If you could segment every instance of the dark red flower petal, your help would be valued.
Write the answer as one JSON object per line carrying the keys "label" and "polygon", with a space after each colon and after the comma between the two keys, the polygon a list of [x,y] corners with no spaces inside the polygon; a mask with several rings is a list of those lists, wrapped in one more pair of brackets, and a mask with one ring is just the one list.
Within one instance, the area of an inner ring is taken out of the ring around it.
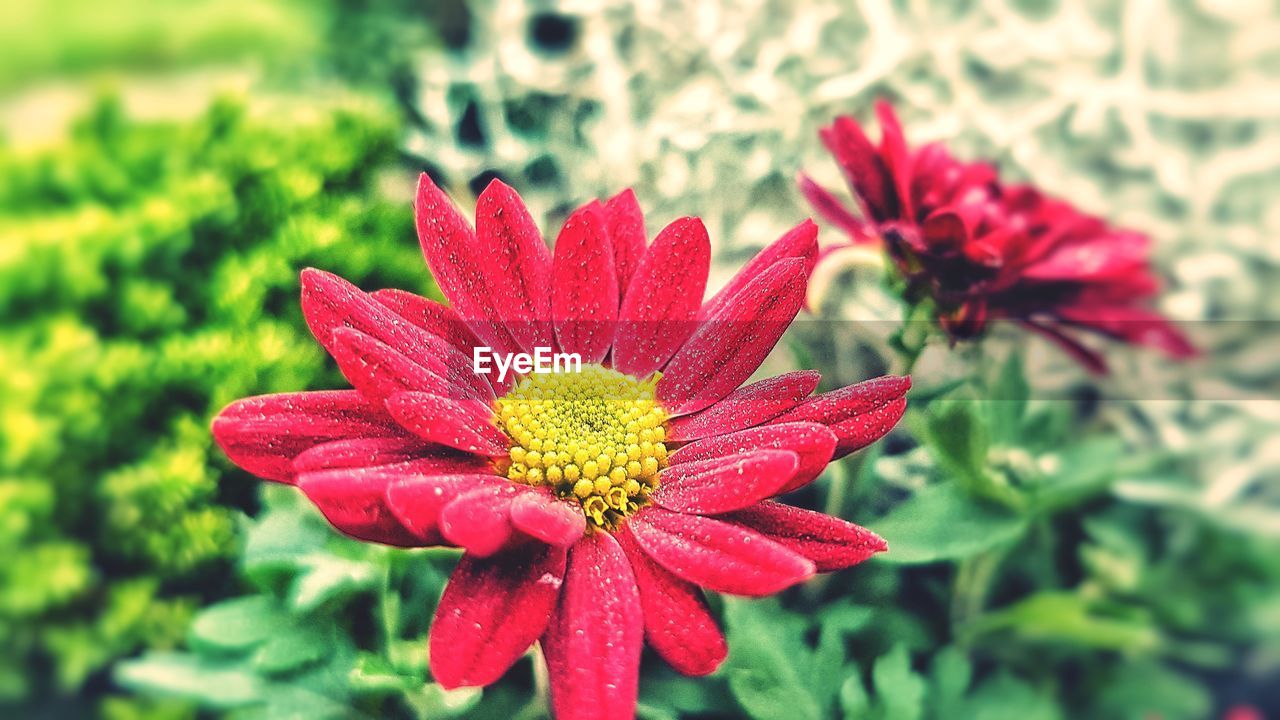
{"label": "dark red flower petal", "polygon": [[636,581],[627,558],[615,539],[607,533],[597,532],[586,536],[570,550],[567,570],[560,600],[542,640],[550,680],[551,702],[555,717],[561,720],[631,720],[635,713],[640,659],[644,634]]}
{"label": "dark red flower petal", "polygon": [[495,457],[506,456],[508,448],[508,439],[492,423],[492,413],[479,403],[448,398],[421,392],[404,392],[392,396],[387,402],[387,408],[396,423],[427,441],[464,451]]}
{"label": "dark red flower petal", "polygon": [[910,378],[905,376],[882,376],[810,398],[797,407],[774,418],[769,424],[796,422],[817,422],[825,425],[835,433],[838,439],[834,457],[838,458],[868,445],[886,435],[902,417],[906,407],[906,394],[911,386]]}
{"label": "dark red flower petal", "polygon": [[485,273],[492,303],[498,320],[502,321],[511,337],[527,352],[532,353],[536,347],[553,348],[551,321],[551,295],[552,257],[532,217],[517,192],[499,180],[493,179],[478,198],[476,212],[477,257],[481,271]]}
{"label": "dark red flower petal", "polygon": [[298,473],[329,469],[361,468],[395,464],[431,454],[435,447],[416,437],[399,437],[348,438],[320,444],[301,452],[292,461],[293,472]]}
{"label": "dark red flower petal", "polygon": [[578,503],[554,498],[549,491],[535,491],[521,494],[512,501],[510,512],[512,523],[519,530],[530,536],[549,544],[561,547],[569,547],[580,539],[586,531],[585,517]]}
{"label": "dark red flower petal", "polygon": [[390,510],[385,499],[386,488],[394,480],[393,476],[374,471],[354,469],[302,473],[297,480],[297,485],[336,529],[356,539],[396,546],[409,547],[421,546],[429,543],[405,528]]}
{"label": "dark red flower petal", "polygon": [[584,363],[599,363],[605,358],[612,343],[618,312],[618,298],[616,270],[612,247],[599,209],[590,205],[577,211],[567,219],[556,241],[552,275],[552,313],[556,335],[562,351],[579,354]]}
{"label": "dark red flower petal", "polygon": [[728,433],[758,425],[796,406],[816,388],[820,380],[818,371],[806,370],[788,373],[763,380],[740,388],[704,410],[670,420],[667,424],[667,438],[672,441],[690,441]]}
{"label": "dark red flower petal", "polygon": [[727,456],[711,457],[671,465],[661,473],[659,486],[652,496],[653,501],[670,510],[687,513],[716,514],[743,508],[778,494],[794,475],[798,466],[798,454],[787,450],[760,449]]}
{"label": "dark red flower petal", "polygon": [[237,401],[225,408],[213,421],[212,430],[215,439],[235,465],[261,478],[286,483],[293,477],[292,461],[298,454],[317,445],[343,439],[376,437],[387,438],[407,438],[407,434],[384,410],[370,404],[357,391],[321,391],[258,396]]}
{"label": "dark red flower petal", "polygon": [[663,479],[674,470],[688,463],[729,458],[766,449],[793,452],[797,457],[797,467],[789,480],[775,489],[773,495],[790,492],[811,482],[818,477],[830,461],[838,442],[836,434],[824,425],[810,422],[793,422],[766,425],[708,438],[686,445],[670,455],[671,466],[663,473]]}
{"label": "dark red flower petal", "polygon": [[855,216],[829,191],[803,173],[798,173],[797,184],[802,194],[821,217],[849,235],[854,243],[871,242],[877,240],[875,232],[868,222]]}
{"label": "dark red flower petal", "polygon": [[816,571],[813,563],[786,547],[742,526],[696,515],[680,514],[651,505],[632,516],[627,526],[642,549],[659,564],[678,577],[707,589],[724,593],[751,596],[770,595],[808,579]]}
{"label": "dark red flower petal", "polygon": [[786,258],[773,264],[727,301],[714,317],[708,317],[669,362],[657,386],[657,398],[670,414],[679,415],[699,411],[728,395],[753,373],[776,344],[803,304],[807,285],[804,259]]}
{"label": "dark red flower petal", "polygon": [[818,259],[817,226],[812,220],[806,220],[767,246],[741,268],[720,291],[703,305],[701,315],[704,319],[713,318],[733,300],[734,296],[745,289],[758,277],[776,263],[787,258],[798,258],[804,261],[804,276],[810,275]]}
{"label": "dark red flower petal", "polygon": [[843,116],[837,118],[832,125],[820,131],[820,137],[839,165],[868,218],[878,222],[896,217],[898,205],[893,180],[883,158],[872,144],[859,124],[851,117]]}
{"label": "dark red flower petal", "polygon": [[466,379],[458,377],[447,379],[447,374],[453,374],[441,364],[431,369],[412,360],[403,354],[363,333],[350,328],[341,327],[334,330],[332,354],[340,370],[352,385],[373,403],[381,403],[392,395],[407,391],[420,391],[442,396],[492,400],[478,395],[463,383]]}
{"label": "dark red flower petal", "polygon": [[911,155],[900,123],[892,106],[888,102],[881,100],[874,105],[881,132],[880,154],[892,184],[896,201],[898,217],[908,220],[916,220],[916,213],[911,192],[912,180]]}
{"label": "dark red flower petal", "polygon": [[429,299],[400,289],[382,289],[370,293],[374,299],[405,319],[429,333],[444,339],[461,352],[464,356],[471,357],[476,346],[480,345],[479,341],[463,320],[453,309]]}
{"label": "dark red flower petal", "polygon": [[415,204],[415,219],[420,243],[427,263],[437,284],[456,312],[479,338],[496,352],[507,353],[519,352],[521,348],[501,323],[494,321],[501,317],[496,309],[487,280],[486,267],[487,257],[481,250],[474,231],[449,198],[424,173],[420,175]]}
{"label": "dark red flower petal", "polygon": [[386,488],[385,495],[388,508],[406,529],[429,544],[440,544],[445,541],[439,527],[440,512],[461,494],[483,488],[501,488],[507,481],[491,474],[475,473],[423,475],[410,475],[395,478]]}
{"label": "dark red flower petal", "polygon": [[494,485],[487,484],[472,490],[464,491],[443,507],[439,516],[440,533],[448,540],[478,557],[487,557],[518,543],[518,538],[513,537],[514,528],[510,512],[512,503],[519,495],[532,491],[530,487],[508,482]]}
{"label": "dark red flower petal", "polygon": [[698,587],[675,576],[652,560],[637,544],[629,531],[624,526],[613,535],[626,554],[636,579],[644,621],[646,642],[680,673],[692,676],[703,676],[714,672],[727,656],[727,644]]}
{"label": "dark red flower petal", "polygon": [[566,568],[566,555],[563,549],[537,544],[530,544],[493,558],[479,558],[464,554],[453,572],[441,598],[430,630],[429,651],[432,678],[447,690],[467,686],[484,686],[497,681],[532,645],[544,632],[558,600]]}
{"label": "dark red flower petal", "polygon": [[493,393],[483,378],[474,374],[471,360],[440,337],[430,334],[403,319],[390,309],[339,276],[313,269],[307,269],[302,272],[302,305],[304,316],[314,336],[333,355],[336,349],[335,331],[342,327],[354,329],[387,346],[436,375],[456,381],[476,397],[491,398]]}
{"label": "dark red flower petal", "polygon": [[1106,375],[1109,371],[1108,365],[1102,355],[1064,332],[1060,328],[1046,322],[1029,320],[1024,320],[1020,323],[1025,327],[1039,334],[1052,342],[1066,352],[1090,372],[1096,375]]}
{"label": "dark red flower petal", "polygon": [[785,546],[812,561],[819,572],[827,572],[855,565],[888,548],[884,540],[869,530],[835,517],[766,500],[758,505],[725,515],[722,519],[743,525]]}
{"label": "dark red flower petal", "polygon": [[710,245],[707,232],[701,221],[695,218],[682,218],[673,222],[660,232],[641,260],[624,297],[618,315],[619,321],[613,345],[612,362],[616,370],[639,378],[646,377],[663,366],[694,331],[698,310],[702,303],[710,266]]}
{"label": "dark red flower petal", "polygon": [[620,192],[603,203],[605,223],[613,251],[620,300],[624,296],[646,250],[647,238],[642,211],[633,191],[629,188]]}
{"label": "dark red flower petal", "polygon": [[1135,345],[1141,345],[1158,349],[1175,358],[1190,358],[1199,354],[1195,346],[1165,318],[1152,311],[1141,308],[1121,306],[1069,306],[1059,308],[1057,313],[1064,321],[1099,332]]}

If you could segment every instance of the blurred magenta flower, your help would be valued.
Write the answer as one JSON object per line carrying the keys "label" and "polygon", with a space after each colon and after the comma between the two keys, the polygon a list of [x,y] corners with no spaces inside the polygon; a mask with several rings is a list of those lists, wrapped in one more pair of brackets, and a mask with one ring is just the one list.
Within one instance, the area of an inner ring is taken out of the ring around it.
{"label": "blurred magenta flower", "polygon": [[958,161],[939,143],[910,148],[891,105],[880,101],[875,107],[882,134],[879,146],[873,145],[859,123],[845,115],[821,131],[822,140],[839,163],[857,199],[860,213],[851,212],[837,197],[801,173],[799,186],[819,214],[846,231],[853,243],[882,243],[907,283],[909,300],[929,299],[935,304],[938,323],[953,340],[979,336],[991,319],[1012,319],[1054,341],[1094,372],[1106,372],[1104,358],[1071,335],[1070,328],[1098,333],[1125,342],[1155,347],[1179,359],[1197,354],[1190,342],[1162,316],[1144,306],[1160,287],[1148,263],[1148,238],[1140,233],[1115,227],[1031,186],[1002,183],[992,165]]}
{"label": "blurred magenta flower", "polygon": [[[740,387],[762,362],[800,309],[817,252],[816,226],[806,221],[757,255],[720,292],[704,303],[710,252],[706,230],[697,218],[676,219],[648,244],[640,209],[630,190],[575,211],[561,230],[552,256],[518,194],[496,180],[479,197],[475,230],[425,174],[419,184],[416,209],[420,241],[433,274],[452,307],[394,289],[367,294],[336,276],[312,269],[302,274],[302,304],[309,326],[355,389],[262,396],[234,402],[213,423],[214,436],[234,462],[257,476],[298,486],[336,528],[355,538],[398,546],[454,545],[465,550],[441,600],[430,634],[430,667],[445,688],[492,684],[538,640],[546,656],[554,713],[562,719],[633,716],[643,641],[683,674],[710,674],[726,656],[726,643],[699,589],[749,596],[773,594],[819,573],[849,567],[887,548],[882,538],[847,521],[771,500],[812,482],[829,462],[883,437],[904,413],[909,377],[882,377],[815,396],[818,372],[796,371]],[[540,347],[581,356],[580,372],[529,373],[515,380],[473,372],[477,347],[492,353],[536,353]]]}

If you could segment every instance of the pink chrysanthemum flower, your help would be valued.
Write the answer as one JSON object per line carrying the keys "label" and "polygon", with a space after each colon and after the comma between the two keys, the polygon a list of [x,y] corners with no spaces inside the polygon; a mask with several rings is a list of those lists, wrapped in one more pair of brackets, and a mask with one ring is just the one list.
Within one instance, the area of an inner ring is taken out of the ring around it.
{"label": "pink chrysanthemum flower", "polygon": [[[309,326],[355,389],[263,396],[232,403],[213,423],[216,440],[237,464],[262,478],[297,485],[337,529],[359,539],[399,546],[454,545],[465,551],[440,601],[429,640],[431,674],[444,687],[489,685],[539,641],[546,656],[554,709],[558,718],[632,717],[643,641],[681,672],[698,676],[715,670],[727,648],[699,588],[754,597],[774,593],[822,572],[851,566],[886,548],[880,537],[852,523],[771,500],[813,481],[829,462],[883,437],[903,415],[909,378],[883,377],[812,397],[819,374],[802,370],[739,387],[758,367],[801,307],[817,249],[814,223],[805,222],[762,251],[724,289],[703,303],[710,253],[707,232],[696,218],[677,219],[647,244],[640,210],[631,191],[581,208],[563,224],[552,256],[517,193],[496,181],[479,197],[475,232],[443,193],[423,175],[415,204],[424,255],[452,309],[397,289],[365,293],[335,276],[312,269],[302,273],[302,304]],[[516,353],[543,347],[581,355],[581,372],[535,373],[506,381],[473,371],[474,348]]]}
{"label": "pink chrysanthemum flower", "polygon": [[800,188],[820,214],[847,232],[853,243],[882,242],[907,284],[910,298],[928,297],[935,303],[938,323],[955,340],[981,335],[990,319],[1014,320],[1054,341],[1093,372],[1107,369],[1101,356],[1067,332],[1074,327],[1130,343],[1152,346],[1180,359],[1197,354],[1190,342],[1162,316],[1144,306],[1160,287],[1148,263],[1148,238],[1143,234],[1114,227],[1028,185],[1002,183],[992,165],[958,161],[939,143],[910,148],[892,107],[882,101],[875,106],[882,134],[879,146],[873,145],[860,125],[851,117],[841,117],[820,132],[823,141],[840,165],[858,201],[860,213],[850,212],[835,196],[802,174]]}

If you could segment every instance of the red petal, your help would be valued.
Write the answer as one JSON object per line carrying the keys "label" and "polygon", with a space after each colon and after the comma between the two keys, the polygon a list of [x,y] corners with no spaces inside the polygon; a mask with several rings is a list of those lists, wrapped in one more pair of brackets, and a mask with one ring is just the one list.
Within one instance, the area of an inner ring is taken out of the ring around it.
{"label": "red petal", "polygon": [[505,481],[490,474],[460,474],[414,476],[398,479],[388,485],[385,492],[387,506],[403,526],[415,535],[432,544],[439,544],[444,541],[439,528],[439,517],[443,507],[463,493],[486,487],[498,488]]}
{"label": "red petal", "polygon": [[706,409],[693,414],[675,418],[667,423],[667,437],[673,441],[689,441],[724,434],[758,425],[796,406],[817,387],[821,376],[817,371],[808,370],[788,373],[763,380],[740,388]]}
{"label": "red petal", "polygon": [[455,388],[448,381],[385,344],[353,329],[343,327],[335,330],[332,354],[341,372],[353,386],[372,402],[379,404],[391,395],[409,390],[428,392],[444,396],[454,396],[466,392],[462,387]]}
{"label": "red petal", "polygon": [[795,408],[771,420],[770,424],[797,422],[815,422],[827,425],[839,438],[834,457],[839,458],[872,443],[887,434],[901,418],[906,408],[905,394],[911,387],[910,378],[905,376],[882,376],[810,398]]}
{"label": "red petal", "polygon": [[297,455],[292,462],[294,473],[302,473],[320,470],[371,467],[399,463],[425,454],[432,446],[415,437],[391,438],[352,438],[332,441],[315,446]]}
{"label": "red petal", "polygon": [[376,437],[406,438],[406,434],[383,410],[370,404],[356,391],[323,391],[258,396],[237,401],[225,408],[213,421],[212,430],[215,439],[233,462],[250,473],[269,480],[288,482],[293,476],[292,462],[295,456],[317,445],[342,439]]}
{"label": "red petal", "polygon": [[668,412],[678,415],[702,410],[731,393],[757,369],[781,337],[803,304],[807,283],[803,259],[789,258],[775,263],[729,300],[715,316],[707,319],[671,360],[657,386],[657,398]]}
{"label": "red petal", "polygon": [[474,374],[471,360],[443,339],[425,332],[340,277],[314,269],[307,269],[302,272],[302,309],[309,327],[317,339],[331,354],[335,354],[336,342],[334,332],[340,328],[352,328],[388,346],[413,362],[440,376],[459,381],[477,397],[492,398],[492,392],[483,379]]}
{"label": "red petal", "polygon": [[394,478],[384,473],[347,469],[303,474],[298,477],[297,485],[336,529],[356,539],[404,547],[422,546],[425,542],[400,524],[385,502],[385,491]]}
{"label": "red petal", "polygon": [[859,124],[850,117],[838,117],[831,126],[821,130],[820,137],[839,165],[862,206],[866,216],[877,222],[893,218],[897,211],[893,179],[880,154],[871,143]]}
{"label": "red petal", "polygon": [[1130,343],[1158,349],[1175,358],[1187,358],[1196,356],[1198,352],[1194,345],[1165,318],[1152,311],[1141,308],[1122,306],[1095,307],[1069,306],[1060,308],[1056,312],[1065,321],[1100,332],[1111,337]]}
{"label": "red petal", "polygon": [[873,229],[869,227],[868,223],[853,214],[829,191],[818,184],[803,172],[796,177],[799,189],[812,207],[823,219],[844,231],[855,243],[872,242],[876,239]]}
{"label": "red petal", "polygon": [[612,342],[618,311],[617,279],[612,249],[599,210],[591,205],[572,214],[565,223],[556,242],[552,276],[552,314],[557,338],[563,351],[581,354],[583,362],[598,363],[604,359]]}
{"label": "red petal", "polygon": [[749,284],[777,262],[789,258],[799,258],[804,261],[804,272],[807,277],[812,272],[818,257],[818,248],[816,240],[818,232],[817,225],[811,220],[806,220],[766,247],[743,266],[715,296],[704,304],[701,313],[702,318],[714,318],[722,309],[728,305],[735,295],[747,288]]}
{"label": "red petal", "polygon": [[[293,470],[298,473],[329,469],[362,468],[397,464],[420,458],[433,456],[443,452],[439,447],[430,445],[415,437],[396,438],[353,438],[334,441],[313,447],[299,454],[293,461]],[[455,454],[459,461],[478,463],[484,462],[474,456]]]}
{"label": "red petal", "polygon": [[429,651],[431,672],[434,680],[447,689],[469,686],[484,686],[497,681],[531,646],[545,630],[558,599],[565,572],[565,551],[541,545],[529,545],[495,558],[480,558],[464,555],[453,572],[441,598],[430,630]]}
{"label": "red petal", "polygon": [[528,353],[539,347],[552,348],[551,309],[550,289],[552,258],[531,215],[517,192],[499,180],[493,179],[478,198],[476,210],[477,258],[480,262],[479,269],[485,273],[497,319],[502,320],[511,337]]}
{"label": "red petal", "polygon": [[508,482],[482,487],[460,494],[445,506],[439,516],[440,531],[445,538],[476,556],[486,557],[514,544],[510,510],[512,501],[519,495],[532,490],[527,487]]}
{"label": "red petal", "polygon": [[491,423],[492,411],[488,412],[478,403],[458,400],[420,392],[407,392],[394,395],[386,402],[389,412],[401,426],[427,441],[468,452],[497,457],[507,455],[507,437]]}
{"label": "red petal", "polygon": [[727,644],[701,593],[696,586],[678,578],[656,563],[641,550],[628,530],[624,527],[613,534],[626,554],[636,579],[644,621],[646,642],[680,673],[693,676],[703,676],[714,672],[727,655]]}
{"label": "red petal", "polygon": [[498,317],[486,279],[486,259],[469,224],[446,195],[424,174],[420,175],[415,204],[415,218],[420,244],[435,281],[452,306],[478,337],[497,352],[508,353],[519,352],[519,346],[502,325],[492,320]]}
{"label": "red petal", "polygon": [[635,195],[631,189],[626,189],[606,201],[603,205],[606,227],[613,250],[619,298],[624,296],[645,252],[647,240],[642,212]]}
{"label": "red petal", "polygon": [[807,579],[816,571],[813,563],[778,543],[740,526],[701,516],[681,514],[650,506],[633,515],[627,526],[645,552],[659,564],[677,576],[704,588],[724,593],[752,596],[770,595]]}
{"label": "red petal", "polygon": [[428,332],[444,339],[466,356],[471,357],[474,348],[480,344],[477,338],[453,309],[424,297],[399,289],[375,290],[371,295],[376,300],[410,322]]}
{"label": "red petal", "polygon": [[819,572],[827,572],[845,568],[862,562],[876,553],[886,551],[888,547],[884,540],[869,530],[835,517],[774,502],[768,501],[756,506],[725,515],[723,519],[744,525],[806,557],[813,562]]}
{"label": "red petal", "polygon": [[547,492],[536,491],[521,494],[513,500],[510,511],[512,523],[516,528],[533,537],[549,544],[561,547],[569,547],[583,536],[586,530],[585,517],[578,503],[554,498]]}
{"label": "red petal", "polygon": [[880,153],[892,182],[896,197],[899,217],[910,220],[916,217],[910,190],[912,177],[911,156],[901,125],[892,107],[888,102],[881,100],[876,103],[875,110],[881,131]]}
{"label": "red petal", "polygon": [[619,372],[642,378],[661,368],[692,333],[705,290],[710,264],[710,246],[707,232],[701,221],[695,218],[682,218],[673,222],[660,232],[641,260],[619,310],[619,323],[613,345],[613,365]]}
{"label": "red petal", "polygon": [[1090,372],[1096,375],[1105,375],[1110,371],[1102,355],[1064,332],[1059,328],[1044,322],[1023,320],[1023,326],[1031,329],[1060,347]]}
{"label": "red petal", "polygon": [[704,462],[711,459],[732,457],[764,449],[791,451],[798,456],[798,464],[789,481],[777,488],[774,495],[790,492],[811,482],[818,477],[830,461],[838,442],[836,433],[821,424],[806,422],[794,422],[767,425],[709,438],[682,447],[670,456],[671,467],[663,474],[664,479],[673,469],[692,462]]}
{"label": "red petal", "polygon": [[792,479],[798,466],[798,454],[785,450],[757,450],[725,457],[713,457],[671,465],[661,473],[659,486],[653,496],[654,501],[667,509],[685,513],[716,514],[743,508],[775,495]]}
{"label": "red petal", "polygon": [[639,609],[640,599],[633,573],[625,555],[614,538],[607,533],[597,532],[586,536],[571,549],[561,598],[542,640],[549,676],[553,711],[558,720],[631,720],[635,713],[640,658],[643,642],[643,621]]}

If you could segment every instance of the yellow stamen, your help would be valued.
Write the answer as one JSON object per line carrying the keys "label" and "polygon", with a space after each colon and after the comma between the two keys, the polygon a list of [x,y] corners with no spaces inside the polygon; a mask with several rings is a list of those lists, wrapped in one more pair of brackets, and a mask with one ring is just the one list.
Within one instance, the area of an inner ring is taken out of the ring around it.
{"label": "yellow stamen", "polygon": [[495,422],[512,439],[511,464],[505,471],[510,480],[532,485],[547,485],[559,496],[578,500],[588,520],[597,527],[613,530],[628,515],[649,503],[649,496],[657,487],[659,470],[667,466],[665,440],[666,413],[655,401],[656,376],[643,382],[599,365],[584,365],[578,373],[530,374],[496,403]]}

